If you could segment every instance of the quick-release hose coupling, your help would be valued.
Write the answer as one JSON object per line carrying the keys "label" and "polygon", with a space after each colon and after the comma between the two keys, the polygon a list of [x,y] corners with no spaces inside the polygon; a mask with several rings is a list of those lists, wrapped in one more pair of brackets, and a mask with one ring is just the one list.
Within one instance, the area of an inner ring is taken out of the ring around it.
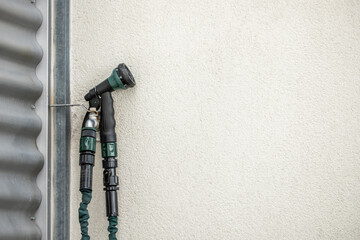
{"label": "quick-release hose coupling", "polygon": [[80,181],[80,190],[92,190],[92,185],[93,167],[95,163],[96,140],[96,129],[94,128],[90,128],[84,127],[86,128],[82,128],[81,138],[80,141],[80,150],[79,165],[81,166]]}
{"label": "quick-release hose coupling", "polygon": [[92,185],[93,167],[95,163],[96,141],[96,131],[99,126],[98,117],[98,112],[94,109],[90,109],[85,117],[81,133],[80,143],[80,147],[79,152],[80,152],[79,165],[81,166],[80,181],[80,190],[92,190]]}
{"label": "quick-release hose coupling", "polygon": [[103,180],[104,188],[106,199],[106,213],[108,217],[113,216],[118,216],[118,207],[117,190],[119,190],[119,179],[117,175],[116,174],[116,169],[118,165],[117,160],[115,157],[105,157],[102,163],[103,163],[104,172],[103,173]]}

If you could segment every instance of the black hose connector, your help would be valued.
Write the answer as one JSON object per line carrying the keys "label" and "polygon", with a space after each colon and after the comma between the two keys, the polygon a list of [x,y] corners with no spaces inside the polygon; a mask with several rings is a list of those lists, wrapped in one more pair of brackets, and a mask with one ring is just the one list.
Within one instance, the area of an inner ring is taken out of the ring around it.
{"label": "black hose connector", "polygon": [[[96,130],[95,128],[83,127],[82,130],[80,141],[80,152],[79,165],[81,166],[80,181],[80,190],[92,190],[93,167],[95,163],[96,140]],[[85,118],[86,120],[88,117],[88,113]]]}
{"label": "black hose connector", "polygon": [[118,176],[116,176],[116,174],[117,160],[113,157],[108,157],[103,160],[103,166],[104,170],[103,175],[103,180],[104,188],[106,199],[106,213],[108,217],[113,216],[118,216],[118,204],[117,193],[119,182]]}
{"label": "black hose connector", "polygon": [[80,190],[92,190],[92,186],[93,170],[95,156],[94,153],[91,153],[90,152],[86,153],[80,154],[80,159],[79,163],[81,167],[80,180]]}

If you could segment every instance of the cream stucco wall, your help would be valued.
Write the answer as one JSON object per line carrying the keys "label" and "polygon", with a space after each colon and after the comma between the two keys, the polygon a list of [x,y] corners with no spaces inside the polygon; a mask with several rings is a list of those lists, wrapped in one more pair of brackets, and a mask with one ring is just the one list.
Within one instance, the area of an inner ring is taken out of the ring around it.
{"label": "cream stucco wall", "polygon": [[[119,195],[120,212],[119,239],[149,240],[162,239],[201,239],[298,240],[321,239],[360,240],[360,7],[360,1],[278,1],[166,0],[92,1],[79,0],[71,2],[71,102],[83,102],[83,95],[94,85],[105,78],[118,63],[125,62],[131,69],[137,81],[137,88],[113,94],[115,102],[120,165],[118,171],[121,180]],[[78,147],[83,110],[72,109],[71,239],[80,239],[77,209],[80,200],[79,187]],[[90,232],[93,239],[103,239],[107,237],[101,162],[98,153],[94,179],[94,194],[90,209]]]}

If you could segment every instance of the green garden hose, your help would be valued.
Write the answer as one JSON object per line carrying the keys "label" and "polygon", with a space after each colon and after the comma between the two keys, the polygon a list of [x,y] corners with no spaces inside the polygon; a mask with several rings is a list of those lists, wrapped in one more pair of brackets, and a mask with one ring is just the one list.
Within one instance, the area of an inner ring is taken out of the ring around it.
{"label": "green garden hose", "polygon": [[80,180],[80,191],[82,194],[82,201],[79,208],[79,221],[81,229],[81,240],[90,240],[88,229],[89,211],[87,209],[92,197],[92,186],[93,168],[95,164],[96,140],[96,131],[100,129],[100,135],[102,154],[103,159],[102,164],[104,169],[103,174],[103,180],[106,202],[106,213],[109,223],[108,229],[109,233],[109,240],[116,240],[116,234],[118,230],[117,226],[118,222],[118,204],[117,193],[119,182],[118,176],[116,176],[116,169],[118,165],[117,158],[117,151],[115,127],[116,123],[114,116],[114,110],[111,92],[117,89],[125,89],[135,86],[135,81],[130,71],[125,64],[120,64],[113,71],[110,77],[105,80],[92,89],[85,95],[85,100],[89,101],[89,109],[85,116],[82,127],[80,142],[80,158],[79,163],[81,167]]}
{"label": "green garden hose", "polygon": [[90,240],[90,236],[88,234],[88,219],[90,218],[89,213],[87,207],[90,202],[91,202],[92,196],[92,191],[90,190],[83,190],[81,191],[82,195],[82,202],[80,203],[79,212],[79,220],[81,228],[81,236],[82,234],[81,240]]}
{"label": "green garden hose", "polygon": [[110,216],[112,217],[108,217],[109,224],[108,228],[109,234],[109,240],[116,240],[116,234],[118,230],[116,226],[117,226],[118,222],[118,217],[114,216]]}

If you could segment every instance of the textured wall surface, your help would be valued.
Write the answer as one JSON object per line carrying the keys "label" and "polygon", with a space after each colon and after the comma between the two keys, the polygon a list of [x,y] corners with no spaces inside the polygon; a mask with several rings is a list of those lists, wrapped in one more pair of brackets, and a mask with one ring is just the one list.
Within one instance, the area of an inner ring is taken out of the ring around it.
{"label": "textured wall surface", "polygon": [[[120,214],[119,239],[149,240],[162,239],[233,239],[301,240],[320,239],[359,240],[360,235],[360,1],[263,1],[179,0],[90,1],[71,1],[71,89],[72,102],[83,102],[83,95],[94,85],[105,78],[118,63],[125,62],[130,66],[138,84],[136,88],[114,94],[120,163],[118,173],[121,179],[119,196]],[[77,208],[80,201],[79,186],[78,148],[83,110],[73,109],[71,212],[72,239],[79,239],[80,233],[77,217]],[[90,232],[94,240],[107,237],[101,162],[99,153],[95,169],[94,197],[90,209]]]}

